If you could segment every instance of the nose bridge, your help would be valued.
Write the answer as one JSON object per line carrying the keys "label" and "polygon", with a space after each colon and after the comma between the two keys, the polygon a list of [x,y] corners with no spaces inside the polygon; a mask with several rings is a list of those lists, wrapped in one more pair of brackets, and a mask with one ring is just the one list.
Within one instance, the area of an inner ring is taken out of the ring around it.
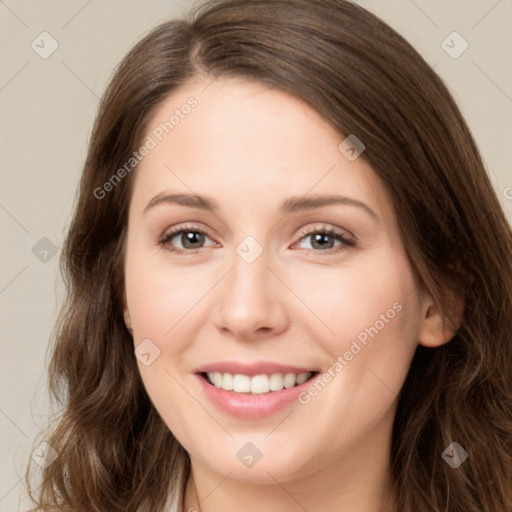
{"label": "nose bridge", "polygon": [[236,296],[237,300],[247,300],[253,302],[262,302],[268,292],[268,275],[270,273],[267,267],[269,263],[269,251],[263,246],[263,240],[261,244],[253,235],[248,235],[235,247],[235,251],[232,262],[232,273],[230,286]]}
{"label": "nose bridge", "polygon": [[272,282],[275,278],[267,267],[270,263],[270,252],[252,236],[246,236],[235,248],[231,262],[231,269],[221,295],[220,300],[221,322],[224,327],[238,334],[249,335],[262,327],[275,327],[279,307],[277,290]]}

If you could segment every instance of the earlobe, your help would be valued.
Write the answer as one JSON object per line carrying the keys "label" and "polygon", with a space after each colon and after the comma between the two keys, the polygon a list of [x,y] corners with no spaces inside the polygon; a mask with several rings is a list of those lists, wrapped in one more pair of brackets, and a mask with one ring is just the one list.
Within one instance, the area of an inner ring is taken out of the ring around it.
{"label": "earlobe", "polygon": [[418,343],[423,346],[432,348],[441,346],[450,341],[455,335],[462,322],[464,311],[464,305],[462,300],[458,300],[451,317],[448,318],[443,316],[439,308],[432,298],[429,297],[425,312],[423,316],[422,323],[418,337]]}

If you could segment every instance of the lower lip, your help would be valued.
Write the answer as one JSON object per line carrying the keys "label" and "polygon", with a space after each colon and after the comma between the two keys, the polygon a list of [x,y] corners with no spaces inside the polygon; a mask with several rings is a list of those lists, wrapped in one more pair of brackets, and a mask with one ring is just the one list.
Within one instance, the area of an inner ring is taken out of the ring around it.
{"label": "lower lip", "polygon": [[261,394],[237,393],[233,391],[227,391],[210,384],[201,374],[195,374],[204,392],[215,405],[222,411],[234,416],[251,419],[258,418],[273,414],[292,402],[297,399],[298,395],[310,385],[312,379],[316,378],[316,373],[307,381],[297,386],[287,389]]}

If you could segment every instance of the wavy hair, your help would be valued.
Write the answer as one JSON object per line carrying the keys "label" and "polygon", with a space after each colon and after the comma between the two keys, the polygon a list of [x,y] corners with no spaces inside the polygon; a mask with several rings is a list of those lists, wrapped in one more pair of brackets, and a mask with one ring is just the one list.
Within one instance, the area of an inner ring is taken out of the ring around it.
{"label": "wavy hair", "polygon": [[[95,193],[139,148],[152,115],[171,94],[198,75],[249,78],[291,93],[315,108],[341,135],[356,134],[367,147],[362,157],[369,163],[392,198],[403,243],[420,285],[433,296],[447,322],[452,321],[457,303],[464,302],[463,320],[450,342],[435,349],[418,346],[400,396],[393,430],[390,469],[397,496],[396,510],[406,512],[511,512],[512,504],[512,234],[474,140],[461,113],[441,79],[406,40],[377,17],[356,4],[342,0],[215,0],[198,6],[187,18],[168,21],[155,28],[124,57],[106,89],[95,122],[60,263],[67,294],[52,334],[49,380],[51,399],[61,410],[51,418],[45,439],[58,453],[58,458],[42,472],[38,486],[28,492],[38,509],[84,512],[162,512],[171,506],[179,508],[190,471],[190,458],[157,413],[144,388],[135,359],[133,341],[124,323],[122,301],[124,256],[127,215],[136,168],[100,200]],[[470,457],[459,467],[453,470],[440,455],[453,440],[466,449]],[[29,464],[26,479],[29,489],[32,470]]]}

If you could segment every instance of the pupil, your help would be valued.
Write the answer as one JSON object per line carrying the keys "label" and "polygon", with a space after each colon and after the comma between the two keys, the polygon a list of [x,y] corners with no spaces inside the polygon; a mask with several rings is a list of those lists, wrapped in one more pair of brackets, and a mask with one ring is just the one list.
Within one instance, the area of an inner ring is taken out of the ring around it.
{"label": "pupil", "polygon": [[[200,233],[196,232],[188,232],[184,234],[185,238],[185,243],[183,244],[186,248],[187,247],[186,243],[190,243],[192,243],[192,244],[201,242],[204,235]],[[199,237],[199,240],[194,241],[194,237]],[[196,247],[191,247],[194,248]]]}
{"label": "pupil", "polygon": [[[315,234],[313,238],[314,238],[312,246],[314,247],[316,243],[321,242],[322,238],[325,242],[325,239],[330,237],[330,235],[324,234]],[[332,245],[327,242],[326,244],[320,243],[320,246],[321,248],[326,246],[327,245]]]}

